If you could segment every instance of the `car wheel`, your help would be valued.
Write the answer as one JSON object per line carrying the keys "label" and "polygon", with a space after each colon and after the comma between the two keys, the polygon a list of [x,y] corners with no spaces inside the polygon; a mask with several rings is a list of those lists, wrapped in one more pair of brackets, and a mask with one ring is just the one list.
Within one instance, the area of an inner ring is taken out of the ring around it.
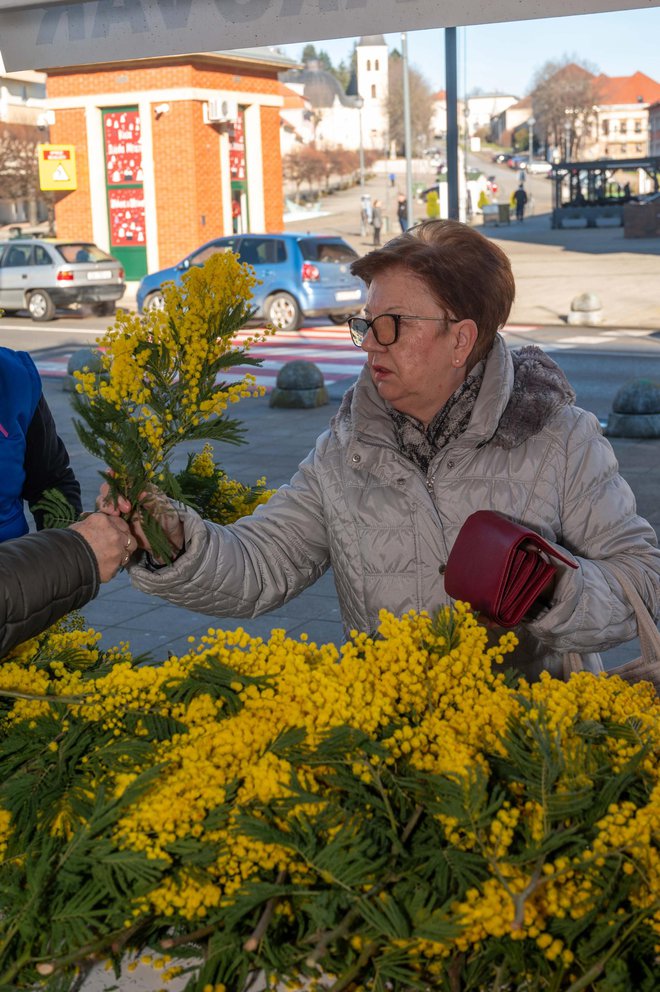
{"label": "car wheel", "polygon": [[279,292],[274,294],[267,300],[264,308],[266,320],[274,326],[285,331],[291,331],[299,329],[302,323],[302,315],[297,302],[291,295],[285,292]]}
{"label": "car wheel", "polygon": [[353,314],[332,314],[328,315],[331,322],[337,325],[342,325],[346,323],[349,318]]}
{"label": "car wheel", "polygon": [[161,290],[157,290],[146,297],[143,306],[143,311],[146,312],[153,309],[156,310],[164,310],[164,296]]}
{"label": "car wheel", "polygon": [[55,316],[56,308],[49,294],[44,290],[36,290],[31,293],[27,302],[27,308],[31,318],[35,321],[47,321],[52,320]]}
{"label": "car wheel", "polygon": [[102,317],[109,316],[114,316],[116,312],[116,305],[114,301],[105,301],[93,305],[92,309],[93,315]]}

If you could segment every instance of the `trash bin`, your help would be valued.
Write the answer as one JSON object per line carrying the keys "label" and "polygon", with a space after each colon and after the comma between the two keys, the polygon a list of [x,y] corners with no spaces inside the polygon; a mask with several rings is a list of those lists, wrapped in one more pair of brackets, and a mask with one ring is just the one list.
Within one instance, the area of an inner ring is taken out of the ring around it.
{"label": "trash bin", "polygon": [[507,203],[498,203],[498,224],[510,224],[510,205]]}

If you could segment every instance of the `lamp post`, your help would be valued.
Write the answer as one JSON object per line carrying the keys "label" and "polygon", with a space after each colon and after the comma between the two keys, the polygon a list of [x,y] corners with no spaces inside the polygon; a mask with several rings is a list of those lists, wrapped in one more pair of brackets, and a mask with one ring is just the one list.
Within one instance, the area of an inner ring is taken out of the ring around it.
{"label": "lamp post", "polygon": [[362,109],[364,105],[364,99],[358,95],[354,100],[354,106],[357,108],[359,116],[359,166],[360,184],[361,192],[364,192],[365,179],[364,158],[363,136],[362,125]]}
{"label": "lamp post", "polygon": [[571,138],[571,121],[567,118],[564,125],[565,147],[565,161],[568,162],[570,158]]}
{"label": "lamp post", "polygon": [[533,116],[528,119],[528,170],[533,161],[534,155],[534,149],[533,145],[534,139],[534,131],[535,119]]}

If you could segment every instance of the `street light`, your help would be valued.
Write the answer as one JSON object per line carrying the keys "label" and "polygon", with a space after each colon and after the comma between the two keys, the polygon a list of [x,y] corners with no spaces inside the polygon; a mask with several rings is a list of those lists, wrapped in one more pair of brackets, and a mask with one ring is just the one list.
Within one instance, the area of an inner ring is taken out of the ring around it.
{"label": "street light", "polygon": [[354,98],[354,106],[358,109],[359,117],[359,162],[360,184],[361,191],[364,192],[365,179],[364,158],[362,123],[362,109],[364,105],[364,99],[359,95]]}
{"label": "street light", "polygon": [[564,127],[565,141],[565,160],[567,163],[570,159],[571,133],[571,123],[568,116],[565,121]]}
{"label": "street light", "polygon": [[528,119],[528,170],[533,161],[534,153],[533,143],[534,139],[534,131],[535,119],[533,116]]}

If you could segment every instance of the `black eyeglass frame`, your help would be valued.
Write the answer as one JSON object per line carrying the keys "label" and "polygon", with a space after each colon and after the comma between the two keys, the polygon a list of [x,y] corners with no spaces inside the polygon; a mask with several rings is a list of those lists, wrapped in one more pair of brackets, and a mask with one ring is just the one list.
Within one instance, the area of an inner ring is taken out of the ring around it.
{"label": "black eyeglass frame", "polygon": [[[381,313],[370,319],[361,316],[350,317],[347,321],[352,342],[356,347],[361,348],[364,340],[371,329],[377,343],[382,347],[388,347],[396,343],[399,337],[401,320],[441,321],[447,324],[456,323],[458,319],[446,316],[440,317],[432,317],[415,315],[391,313]],[[394,336],[392,340],[385,343],[380,340],[374,324],[378,319],[386,316],[392,318],[394,325]],[[366,327],[362,333],[355,330],[353,325],[358,322]]]}

